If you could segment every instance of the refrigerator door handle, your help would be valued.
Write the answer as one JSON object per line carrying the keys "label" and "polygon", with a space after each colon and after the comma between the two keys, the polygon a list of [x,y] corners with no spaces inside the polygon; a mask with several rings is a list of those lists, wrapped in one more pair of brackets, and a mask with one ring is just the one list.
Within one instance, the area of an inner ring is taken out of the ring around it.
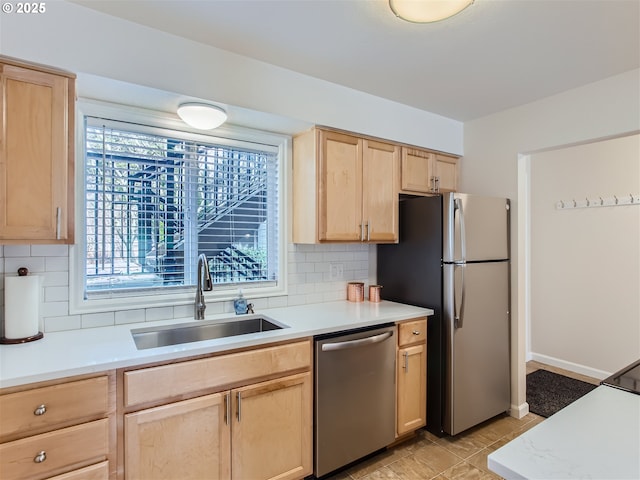
{"label": "refrigerator door handle", "polygon": [[[458,312],[457,303],[455,296],[456,289],[455,288],[455,280],[454,283],[453,293],[454,315],[454,328],[462,328],[463,326],[465,305],[465,264],[457,264],[454,268],[461,268],[461,289],[460,308]],[[455,269],[454,271],[454,278],[455,276]]]}
{"label": "refrigerator door handle", "polygon": [[463,206],[462,200],[459,198],[454,198],[454,209],[459,211],[459,220],[460,242],[460,253],[461,257],[459,261],[464,263],[466,260],[466,243],[465,224]]}

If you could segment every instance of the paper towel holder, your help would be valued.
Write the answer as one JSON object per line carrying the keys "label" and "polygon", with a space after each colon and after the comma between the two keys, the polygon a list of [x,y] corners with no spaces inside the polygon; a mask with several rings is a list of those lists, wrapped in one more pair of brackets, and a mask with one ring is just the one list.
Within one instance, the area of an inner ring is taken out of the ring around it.
{"label": "paper towel holder", "polygon": [[[41,339],[44,335],[43,332],[39,332],[36,334],[28,337],[22,338],[11,339],[4,337],[0,337],[0,344],[20,344],[29,342]],[[28,275],[28,269],[24,267],[18,269],[18,276],[24,276]]]}

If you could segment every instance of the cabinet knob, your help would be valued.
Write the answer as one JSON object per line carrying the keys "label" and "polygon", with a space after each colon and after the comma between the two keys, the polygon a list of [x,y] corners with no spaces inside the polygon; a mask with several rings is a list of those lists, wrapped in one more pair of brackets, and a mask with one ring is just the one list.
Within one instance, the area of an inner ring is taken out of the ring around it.
{"label": "cabinet knob", "polygon": [[45,461],[46,459],[46,453],[43,449],[43,451],[40,451],[34,458],[34,462],[37,463],[41,463]]}
{"label": "cabinet knob", "polygon": [[34,415],[39,416],[43,415],[47,412],[46,407],[44,404],[40,404],[34,411]]}
{"label": "cabinet knob", "polygon": [[421,332],[417,330],[413,330],[412,333],[414,335],[420,335],[421,333]]}

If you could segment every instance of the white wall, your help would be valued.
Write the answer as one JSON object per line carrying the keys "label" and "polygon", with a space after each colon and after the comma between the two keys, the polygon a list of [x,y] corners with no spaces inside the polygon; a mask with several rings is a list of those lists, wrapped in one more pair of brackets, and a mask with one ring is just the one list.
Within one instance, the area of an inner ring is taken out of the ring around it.
{"label": "white wall", "polygon": [[[512,383],[512,408],[516,414],[527,413],[525,389],[526,325],[528,307],[528,288],[527,253],[529,240],[527,190],[529,182],[525,159],[518,157],[523,154],[622,135],[640,130],[640,69],[622,74],[529,104],[465,123],[464,146],[465,156],[461,163],[461,190],[471,193],[501,195],[509,197],[513,200],[512,217]],[[592,331],[601,331],[602,324],[584,325]],[[575,340],[570,335],[565,341],[569,343]]]}
{"label": "white wall", "polygon": [[622,200],[630,201],[631,194],[640,196],[640,135],[629,136],[534,154],[530,158],[530,222],[532,235],[530,239],[531,281],[530,353],[533,359],[604,378],[610,373],[640,358],[640,203],[607,207],[556,209],[557,201],[607,199],[617,196]]}
{"label": "white wall", "polygon": [[103,14],[72,3],[53,0],[47,2],[46,15],[0,15],[0,53],[6,55],[139,85],[296,119],[311,123],[330,126],[457,154],[462,154],[463,126],[460,122],[251,59]]}

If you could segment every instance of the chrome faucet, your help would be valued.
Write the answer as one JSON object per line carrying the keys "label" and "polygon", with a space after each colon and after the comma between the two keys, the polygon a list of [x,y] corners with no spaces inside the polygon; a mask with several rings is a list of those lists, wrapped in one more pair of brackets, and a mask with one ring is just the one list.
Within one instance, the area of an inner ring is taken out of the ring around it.
{"label": "chrome faucet", "polygon": [[197,263],[197,287],[194,306],[194,319],[199,320],[204,319],[204,314],[206,307],[203,291],[211,291],[213,287],[209,268],[206,255],[203,253],[199,255]]}

